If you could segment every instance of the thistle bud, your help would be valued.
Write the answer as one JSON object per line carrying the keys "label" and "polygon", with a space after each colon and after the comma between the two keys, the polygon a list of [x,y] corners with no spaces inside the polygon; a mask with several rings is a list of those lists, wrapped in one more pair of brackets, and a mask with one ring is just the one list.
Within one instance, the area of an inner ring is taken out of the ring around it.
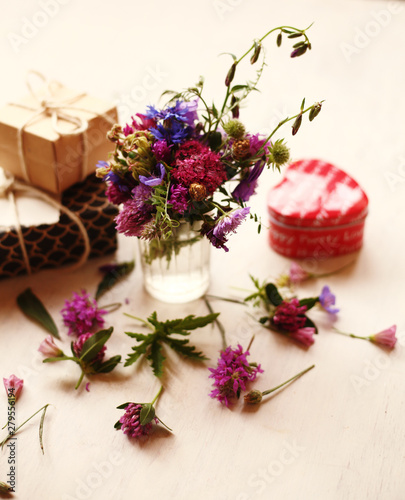
{"label": "thistle bud", "polygon": [[322,105],[319,101],[318,103],[314,104],[309,114],[309,120],[311,121],[320,113],[322,106]]}
{"label": "thistle bud", "polygon": [[271,157],[272,163],[273,163],[278,166],[280,166],[288,162],[288,161],[290,157],[290,153],[288,147],[281,141],[283,140],[279,140],[277,141],[276,141],[271,149]]}
{"label": "thistle bud", "polygon": [[119,139],[119,135],[122,134],[122,128],[120,125],[116,124],[112,126],[112,128],[107,134],[107,139],[113,142],[117,142]]}
{"label": "thistle bud", "polygon": [[201,184],[196,183],[192,183],[189,188],[189,193],[191,198],[196,201],[202,201],[206,198],[207,194],[207,191],[205,186]]}
{"label": "thistle bud", "polygon": [[235,141],[232,146],[232,153],[235,159],[243,159],[249,156],[250,154],[250,143],[249,139],[238,139],[240,140],[235,140]]}
{"label": "thistle bud", "polygon": [[251,390],[251,391],[247,393],[244,397],[244,400],[245,404],[259,404],[262,400],[262,395],[261,391],[257,390]]}
{"label": "thistle bud", "polygon": [[229,121],[223,126],[223,127],[225,131],[231,138],[237,139],[241,139],[245,136],[246,130],[244,126],[239,120],[234,119]]}
{"label": "thistle bud", "polygon": [[234,62],[228,72],[225,80],[225,84],[228,88],[233,79],[235,74],[236,68],[236,62]]}
{"label": "thistle bud", "polygon": [[292,126],[292,134],[294,137],[298,131],[301,125],[302,121],[302,114],[300,113],[297,117]]}
{"label": "thistle bud", "polygon": [[261,50],[261,44],[256,41],[254,43],[254,51],[252,56],[250,60],[250,63],[253,64],[258,60]]}

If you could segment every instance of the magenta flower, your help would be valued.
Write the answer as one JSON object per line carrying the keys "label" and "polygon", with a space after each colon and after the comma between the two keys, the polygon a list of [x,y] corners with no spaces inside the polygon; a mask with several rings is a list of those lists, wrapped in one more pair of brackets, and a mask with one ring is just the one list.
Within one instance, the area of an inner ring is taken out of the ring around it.
{"label": "magenta flower", "polygon": [[279,330],[289,332],[295,332],[301,328],[303,328],[306,322],[306,318],[304,315],[307,309],[307,305],[300,306],[297,298],[294,298],[289,301],[284,300],[280,305],[276,307],[275,313],[272,319],[273,325]]}
{"label": "magenta flower", "polygon": [[179,185],[175,185],[171,187],[169,202],[172,206],[175,211],[183,214],[187,210],[188,206],[189,194],[189,190],[185,186]]}
{"label": "magenta flower", "polygon": [[127,236],[141,236],[144,227],[152,218],[151,214],[153,210],[153,206],[151,204],[147,203],[151,196],[153,190],[151,187],[141,184],[132,189],[132,198],[125,202],[120,213],[115,219],[117,231],[126,235]]}
{"label": "magenta flower", "polygon": [[238,344],[236,349],[228,347],[220,353],[216,368],[209,368],[212,374],[208,377],[214,379],[214,388],[209,396],[217,399],[223,404],[228,407],[230,403],[229,399],[233,399],[235,397],[239,398],[241,391],[246,390],[246,382],[256,380],[257,374],[263,372],[260,365],[252,364],[248,363],[247,358],[249,351],[244,352],[242,346]]}
{"label": "magenta flower", "polygon": [[58,357],[62,355],[63,355],[63,351],[55,344],[54,339],[51,335],[48,335],[41,343],[38,349],[38,351],[45,355],[47,357]]}
{"label": "magenta flower", "polygon": [[397,340],[396,337],[396,325],[394,325],[389,328],[370,336],[369,335],[369,340],[374,343],[392,348],[394,348]]}
{"label": "magenta flower", "polygon": [[290,267],[289,276],[290,282],[297,285],[301,283],[303,281],[309,278],[310,274],[301,267],[298,263],[294,262],[292,262]]}
{"label": "magenta flower", "polygon": [[315,333],[315,328],[311,327],[304,327],[292,332],[290,332],[289,337],[295,340],[308,347],[312,345],[314,343],[314,339],[313,337]]}
{"label": "magenta flower", "polygon": [[[75,354],[79,359],[82,353],[82,350],[84,343],[94,334],[89,332],[81,335],[79,337],[74,343],[73,341],[73,350]],[[104,354],[106,350],[105,344],[96,356],[91,362],[91,364],[102,361],[104,357]]]}
{"label": "magenta flower", "polygon": [[7,394],[8,398],[13,397],[16,399],[18,398],[23,388],[24,380],[20,379],[14,375],[11,375],[8,379],[4,378],[3,379],[4,386]]}
{"label": "magenta flower", "polygon": [[335,295],[331,292],[328,286],[324,286],[319,297],[319,301],[321,305],[325,310],[331,314],[335,314],[339,312],[339,308],[334,308],[331,306],[335,305],[336,299]]}
{"label": "magenta flower", "polygon": [[250,208],[248,207],[241,208],[235,209],[225,214],[218,219],[213,229],[213,235],[220,240],[227,236],[232,232],[236,232],[237,228],[250,212]]}
{"label": "magenta flower", "polygon": [[134,133],[134,129],[129,125],[127,123],[123,129],[123,133],[126,137],[127,136]]}
{"label": "magenta flower", "polygon": [[[141,425],[140,420],[140,414],[143,407],[143,404],[130,403],[126,408],[123,416],[119,420],[123,433],[131,437],[136,438],[149,434],[152,428],[152,422],[149,422],[145,425]],[[160,421],[154,416],[154,420],[156,424]]]}
{"label": "magenta flower", "polygon": [[91,299],[89,294],[82,290],[82,295],[73,292],[73,298],[71,301],[65,300],[65,306],[61,311],[64,323],[69,329],[68,334],[71,335],[75,334],[78,335],[97,330],[103,327],[104,323],[102,316],[108,312],[98,308],[97,303],[94,299]]}

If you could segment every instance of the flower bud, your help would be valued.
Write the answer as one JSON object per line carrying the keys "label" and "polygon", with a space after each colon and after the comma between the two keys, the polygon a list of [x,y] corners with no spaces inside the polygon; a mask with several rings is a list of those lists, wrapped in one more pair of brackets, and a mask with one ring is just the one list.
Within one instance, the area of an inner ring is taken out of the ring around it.
{"label": "flower bud", "polygon": [[196,201],[201,201],[205,199],[207,195],[207,191],[205,186],[197,183],[192,183],[189,188],[189,193],[191,198]]}
{"label": "flower bud", "polygon": [[301,125],[302,121],[302,114],[300,113],[297,117],[292,127],[292,135],[295,135],[298,131]]}
{"label": "flower bud", "polygon": [[245,136],[246,130],[244,126],[239,120],[235,119],[228,121],[223,127],[225,131],[231,138],[237,139],[241,139]]}
{"label": "flower bud", "polygon": [[12,491],[14,489],[9,485],[1,481],[0,482],[0,494],[4,493],[8,493]]}
{"label": "flower bud", "polygon": [[236,119],[239,118],[239,106],[234,104],[238,103],[237,102],[236,96],[232,95],[231,103],[232,113],[232,117]]}
{"label": "flower bud", "polygon": [[258,390],[252,390],[244,396],[244,400],[245,404],[259,404],[262,400],[262,392]]}
{"label": "flower bud", "polygon": [[280,47],[282,43],[282,32],[279,32],[279,33],[276,40],[277,46]]}
{"label": "flower bud", "polygon": [[298,57],[304,54],[306,51],[308,47],[308,45],[306,44],[300,46],[293,51],[290,56],[292,58]]}
{"label": "flower bud", "polygon": [[309,116],[309,120],[311,121],[320,113],[322,106],[323,105],[319,102],[315,104],[314,104],[310,111]]}
{"label": "flower bud", "polygon": [[250,143],[249,139],[238,139],[240,140],[235,140],[232,147],[232,153],[235,159],[243,159],[249,156],[250,152]]}
{"label": "flower bud", "polygon": [[228,88],[233,79],[235,74],[236,68],[236,62],[234,62],[228,72],[227,76],[226,77],[225,84]]}
{"label": "flower bud", "polygon": [[258,60],[261,50],[262,47],[261,44],[256,41],[255,40],[254,46],[255,46],[253,54],[250,60],[250,63],[253,64]]}
{"label": "flower bud", "polygon": [[60,349],[58,347],[55,343],[53,337],[50,335],[44,339],[41,343],[38,349],[38,351],[45,355],[47,357],[58,357],[62,355],[63,355],[63,351]]}
{"label": "flower bud", "polygon": [[107,139],[111,141],[112,142],[116,142],[119,140],[119,136],[122,132],[122,128],[120,125],[116,124],[112,126],[112,128],[107,134]]}
{"label": "flower bud", "polygon": [[14,375],[12,375],[7,379],[3,378],[3,381],[6,391],[8,398],[13,397],[17,399],[21,392],[23,388],[23,383],[25,382]]}
{"label": "flower bud", "polygon": [[271,149],[271,159],[274,164],[278,166],[282,165],[288,162],[288,161],[290,157],[290,153],[288,148],[281,140],[277,140],[279,141],[276,141]]}

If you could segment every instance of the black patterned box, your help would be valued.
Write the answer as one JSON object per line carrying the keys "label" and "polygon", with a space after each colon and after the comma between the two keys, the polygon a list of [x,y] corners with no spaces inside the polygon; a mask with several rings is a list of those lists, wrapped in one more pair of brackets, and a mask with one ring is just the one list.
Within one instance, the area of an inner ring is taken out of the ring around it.
{"label": "black patterned box", "polygon": [[[117,208],[109,203],[105,195],[105,183],[91,174],[82,182],[74,185],[63,192],[61,199],[62,204],[79,217],[87,232],[91,248],[89,258],[102,256],[114,252],[117,246],[116,233],[114,219],[118,212]],[[59,221],[52,224],[43,224],[21,228],[29,262],[32,273],[47,268],[57,268],[70,263],[78,262],[82,257],[84,250],[84,241],[78,226],[67,214],[60,212]],[[0,233],[0,279],[25,274],[27,270],[19,238],[16,229],[11,228]]]}

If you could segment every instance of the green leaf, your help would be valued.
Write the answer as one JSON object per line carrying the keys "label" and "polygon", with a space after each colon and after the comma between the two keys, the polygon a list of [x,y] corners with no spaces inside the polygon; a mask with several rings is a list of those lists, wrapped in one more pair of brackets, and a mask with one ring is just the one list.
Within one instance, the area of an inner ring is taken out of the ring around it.
{"label": "green leaf", "polygon": [[122,426],[122,423],[118,420],[114,425],[114,427],[116,430],[120,430]]}
{"label": "green leaf", "polygon": [[96,372],[97,373],[108,373],[112,371],[120,362],[121,360],[121,355],[117,355],[110,358],[97,367]]}
{"label": "green leaf", "polygon": [[78,362],[79,361],[78,358],[74,357],[71,357],[63,355],[63,356],[54,357],[50,357],[43,360],[43,363],[59,361],[64,360],[70,360]]}
{"label": "green leaf", "polygon": [[266,285],[265,290],[267,296],[269,300],[273,305],[278,306],[283,302],[283,298],[282,297],[279,293],[277,287],[272,283],[270,283]]}
{"label": "green leaf", "polygon": [[43,429],[45,416],[48,405],[45,405],[43,412],[41,416],[39,430],[39,440],[41,449],[43,454],[44,454],[43,439]]}
{"label": "green leaf", "polygon": [[111,327],[107,330],[101,330],[92,335],[89,339],[84,342],[81,352],[80,360],[86,363],[92,361],[97,355],[101,350],[110,337],[113,331],[113,327]]}
{"label": "green leaf", "polygon": [[155,410],[152,404],[150,403],[146,403],[142,405],[142,408],[140,414],[140,424],[142,425],[146,425],[152,421],[154,419],[155,415]]}
{"label": "green leaf", "polygon": [[127,402],[127,403],[122,404],[116,407],[118,409],[126,409],[126,408],[130,403],[131,405],[131,402]]}
{"label": "green leaf", "polygon": [[263,317],[262,316],[259,320],[259,323],[263,324],[267,323],[267,322],[270,318],[267,316]]}
{"label": "green leaf", "polygon": [[46,309],[43,304],[33,292],[30,288],[28,288],[18,296],[17,299],[17,303],[19,307],[26,316],[33,320],[37,322],[46,330],[52,335],[60,340],[58,330],[54,321]]}
{"label": "green leaf", "polygon": [[170,333],[175,333],[184,335],[188,335],[190,333],[186,330],[193,330],[198,328],[203,327],[211,323],[216,320],[220,313],[212,313],[205,316],[197,317],[193,315],[188,316],[183,319],[169,320],[164,323],[162,323],[167,330],[170,330]]}
{"label": "green leaf", "polygon": [[124,366],[129,366],[138,360],[141,355],[145,354],[147,350],[150,345],[154,340],[154,335],[152,334],[143,342],[140,345],[132,347],[132,349],[134,352],[129,354],[125,362]]}
{"label": "green leaf", "polygon": [[173,349],[184,356],[196,360],[203,361],[209,359],[201,352],[197,352],[196,347],[192,345],[188,345],[189,342],[188,339],[184,340],[177,339],[167,338],[166,343]]}
{"label": "green leaf", "polygon": [[309,310],[316,305],[319,300],[319,297],[314,297],[312,298],[305,298],[300,300],[299,303],[300,306],[304,306],[304,304],[307,308],[307,312]]}
{"label": "green leaf", "polygon": [[303,327],[310,327],[315,329],[315,333],[318,334],[318,329],[314,322],[309,318],[306,316],[305,315],[306,321]]}
{"label": "green leaf", "polygon": [[232,93],[247,89],[250,87],[247,85],[243,85],[239,84],[232,87],[230,91]]}
{"label": "green leaf", "polygon": [[116,266],[112,267],[112,269],[106,272],[103,278],[99,284],[96,292],[95,299],[97,300],[105,293],[126,276],[132,272],[135,266],[135,261],[121,263]]}
{"label": "green leaf", "polygon": [[155,376],[159,378],[163,375],[163,366],[165,359],[163,352],[162,344],[157,341],[152,343],[150,354],[148,355],[148,359],[150,360],[153,371]]}
{"label": "green leaf", "polygon": [[218,54],[221,55],[230,55],[234,61],[237,61],[237,59],[236,55],[232,54],[234,53],[225,52],[223,53]]}
{"label": "green leaf", "polygon": [[140,341],[144,340],[148,338],[148,335],[142,334],[141,333],[125,332],[125,334],[132,338],[134,338],[139,341]]}

